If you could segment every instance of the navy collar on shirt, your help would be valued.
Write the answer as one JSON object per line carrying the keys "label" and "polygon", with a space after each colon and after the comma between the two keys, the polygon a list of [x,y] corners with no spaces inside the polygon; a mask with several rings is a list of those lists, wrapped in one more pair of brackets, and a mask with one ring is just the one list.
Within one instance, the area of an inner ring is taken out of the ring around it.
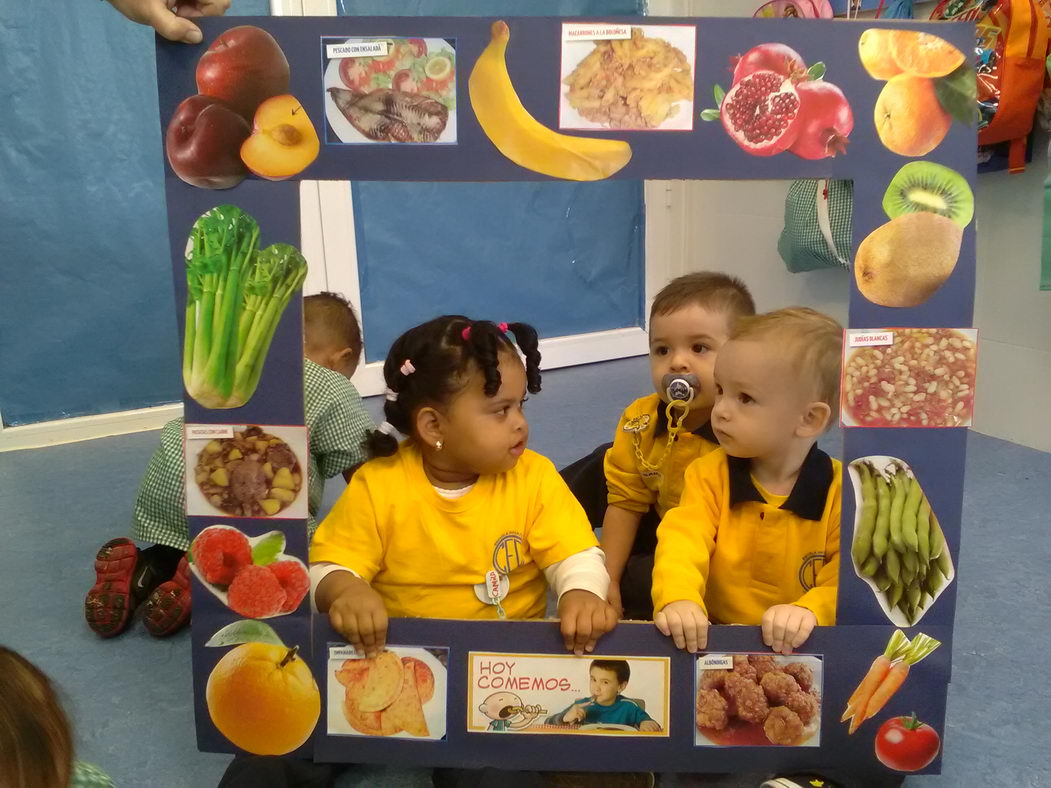
{"label": "navy collar on shirt", "polygon": [[[805,458],[793,489],[780,508],[791,512],[807,520],[820,521],[823,516],[829,490],[834,477],[832,459],[814,444]],[[731,507],[747,501],[766,502],[751,478],[749,459],[727,456],[728,464]]]}
{"label": "navy collar on shirt", "polygon": [[[663,400],[658,399],[657,413],[656,418],[655,437],[658,437],[668,432],[668,420],[666,411],[667,405]],[[703,438],[714,444],[718,444],[718,441],[712,429],[710,421],[706,422],[691,432],[693,434]]]}

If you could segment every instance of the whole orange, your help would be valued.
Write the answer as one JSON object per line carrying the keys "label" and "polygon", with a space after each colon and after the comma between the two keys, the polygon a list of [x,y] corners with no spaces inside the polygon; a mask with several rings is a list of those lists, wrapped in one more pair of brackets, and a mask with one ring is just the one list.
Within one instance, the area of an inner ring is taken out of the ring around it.
{"label": "whole orange", "polygon": [[311,736],[320,714],[320,693],[308,665],[297,653],[298,649],[262,643],[245,643],[235,647],[222,657],[209,676],[206,691],[206,703],[212,720],[221,733],[234,745],[248,752],[259,755],[284,755],[300,747]]}
{"label": "whole orange", "polygon": [[909,74],[901,74],[890,79],[881,92],[875,105],[874,120],[880,140],[889,150],[904,156],[924,156],[940,144],[948,132],[952,119],[938,101],[933,82],[929,79]]}
{"label": "whole orange", "polygon": [[871,28],[863,32],[858,41],[859,59],[869,75],[876,79],[886,80],[902,73],[902,69],[894,59],[891,53],[890,41],[894,31],[880,28]]}

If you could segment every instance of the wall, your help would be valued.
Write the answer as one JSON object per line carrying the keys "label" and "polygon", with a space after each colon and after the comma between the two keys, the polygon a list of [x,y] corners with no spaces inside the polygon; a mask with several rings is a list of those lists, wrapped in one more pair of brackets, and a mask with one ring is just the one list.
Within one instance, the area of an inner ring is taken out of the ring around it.
{"label": "wall", "polygon": [[758,308],[763,311],[794,304],[806,305],[827,313],[845,324],[850,273],[844,269],[831,269],[795,274],[788,272],[777,251],[777,241],[784,224],[784,203],[789,181],[699,181],[687,183],[685,188],[686,212],[690,219],[686,227],[686,270],[720,270],[740,276],[750,288]]}
{"label": "wall", "polygon": [[[106,3],[88,0],[63,3],[58,14],[55,3],[0,0],[0,103],[6,108],[0,121],[0,180],[5,190],[0,222],[0,413],[6,426],[149,406],[179,399],[179,367],[162,185],[162,154],[158,127],[153,30],[128,22]],[[232,13],[267,14],[269,0],[236,0]]]}
{"label": "wall", "polygon": [[974,427],[977,431],[1051,453],[1051,304],[1051,292],[1038,290],[1042,232],[1043,182],[1047,172],[1046,141],[1037,146],[1038,156],[1022,175],[994,174],[980,176],[976,200],[978,267],[975,324],[979,329],[979,376],[976,394]]}

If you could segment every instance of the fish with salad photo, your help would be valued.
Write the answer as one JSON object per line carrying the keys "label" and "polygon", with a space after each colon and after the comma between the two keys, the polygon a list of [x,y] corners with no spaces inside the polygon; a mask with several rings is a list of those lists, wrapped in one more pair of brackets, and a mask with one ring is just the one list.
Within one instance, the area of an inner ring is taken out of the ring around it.
{"label": "fish with salad photo", "polygon": [[[456,65],[455,42],[443,39],[405,38],[350,39],[326,39],[326,51],[334,55],[327,60],[324,72],[325,101],[328,143],[358,144],[369,143],[456,143]],[[343,53],[359,51],[380,53],[346,57]]]}

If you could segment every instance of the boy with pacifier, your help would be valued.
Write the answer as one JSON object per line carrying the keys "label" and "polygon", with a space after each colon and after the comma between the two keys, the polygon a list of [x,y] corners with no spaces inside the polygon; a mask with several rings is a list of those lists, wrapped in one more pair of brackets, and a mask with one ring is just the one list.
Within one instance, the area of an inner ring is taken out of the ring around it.
{"label": "boy with pacifier", "polygon": [[653,610],[649,592],[657,525],[664,514],[678,504],[686,466],[719,447],[708,420],[714,400],[712,372],[716,356],[738,318],[756,313],[752,298],[742,281],[718,272],[696,272],[674,279],[658,293],[652,305],[649,324],[650,370],[655,392],[634,401],[621,415],[613,440],[561,472],[587,511],[593,527],[602,526],[601,543],[610,577],[609,601],[622,618],[650,620]]}

